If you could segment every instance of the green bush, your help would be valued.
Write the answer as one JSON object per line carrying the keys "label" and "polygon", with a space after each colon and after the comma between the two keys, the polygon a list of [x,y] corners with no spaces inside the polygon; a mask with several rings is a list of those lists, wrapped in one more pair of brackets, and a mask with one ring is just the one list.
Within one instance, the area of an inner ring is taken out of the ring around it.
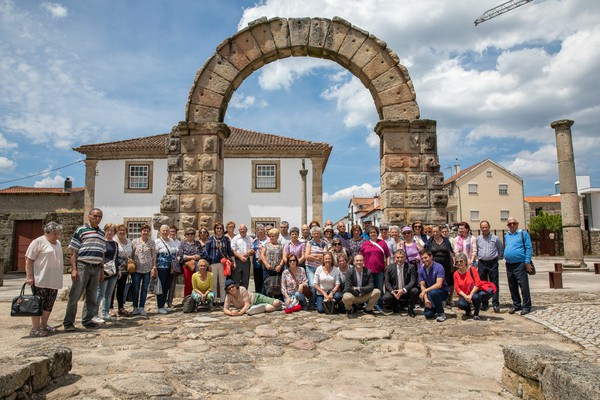
{"label": "green bush", "polygon": [[548,214],[548,213],[541,211],[539,215],[538,215],[532,219],[529,225],[529,229],[534,233],[538,234],[542,231],[558,232],[562,230],[562,219],[561,215]]}

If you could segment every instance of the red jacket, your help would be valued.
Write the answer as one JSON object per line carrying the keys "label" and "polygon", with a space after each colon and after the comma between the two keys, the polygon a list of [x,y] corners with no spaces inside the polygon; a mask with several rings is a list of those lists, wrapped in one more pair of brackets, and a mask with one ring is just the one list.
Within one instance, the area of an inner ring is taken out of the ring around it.
{"label": "red jacket", "polygon": [[[481,290],[482,288],[482,283],[480,277],[476,268],[470,267],[464,274],[460,274],[458,270],[454,272],[454,286],[457,294],[460,295],[463,291],[466,295],[470,294],[474,284],[476,286]],[[471,270],[472,274],[468,271]]]}

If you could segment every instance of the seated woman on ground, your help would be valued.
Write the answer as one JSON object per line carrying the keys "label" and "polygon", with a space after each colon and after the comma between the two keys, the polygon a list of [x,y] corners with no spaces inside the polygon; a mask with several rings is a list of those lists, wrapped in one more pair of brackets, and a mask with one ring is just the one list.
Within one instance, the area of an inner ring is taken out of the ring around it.
{"label": "seated woman on ground", "polygon": [[252,315],[267,312],[272,312],[277,310],[281,310],[282,302],[279,300],[257,293],[251,293],[245,288],[240,286],[234,281],[228,278],[225,283],[225,288],[226,294],[224,306],[224,314],[231,316],[240,316],[245,314]]}
{"label": "seated woman on ground", "polygon": [[211,310],[214,303],[214,293],[212,290],[214,285],[212,272],[208,272],[209,264],[204,258],[197,261],[198,271],[192,275],[192,286],[193,290],[191,294],[197,305],[207,305]]}
{"label": "seated woman on ground", "polygon": [[286,313],[299,311],[307,306],[307,301],[303,289],[308,286],[308,281],[304,269],[298,266],[298,258],[295,254],[291,254],[288,258],[288,269],[284,270],[281,281],[281,290],[285,303]]}

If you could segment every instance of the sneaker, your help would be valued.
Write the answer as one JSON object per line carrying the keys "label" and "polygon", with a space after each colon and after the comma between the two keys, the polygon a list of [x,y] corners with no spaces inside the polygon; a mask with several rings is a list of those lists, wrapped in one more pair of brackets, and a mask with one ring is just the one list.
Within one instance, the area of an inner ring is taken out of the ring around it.
{"label": "sneaker", "polygon": [[524,309],[521,311],[521,315],[523,316],[528,314],[532,311],[530,310]]}
{"label": "sneaker", "polygon": [[158,314],[168,314],[168,311],[164,308],[160,308],[157,310]]}
{"label": "sneaker", "polygon": [[495,313],[500,313],[500,307],[498,306],[493,306],[493,309]]}
{"label": "sneaker", "polygon": [[139,315],[139,308],[135,307],[134,307],[132,311],[132,315]]}
{"label": "sneaker", "polygon": [[481,307],[481,311],[487,311],[489,309],[489,305],[482,305]]}
{"label": "sneaker", "polygon": [[71,332],[76,331],[76,327],[74,325],[68,324],[70,325],[64,325],[64,331],[67,332]]}
{"label": "sneaker", "polygon": [[89,329],[96,329],[100,327],[100,324],[96,323],[92,321],[93,322],[90,322],[82,325],[86,328]]}
{"label": "sneaker", "polygon": [[446,319],[445,313],[442,313],[438,314],[437,319],[436,317],[437,322],[444,322]]}
{"label": "sneaker", "polygon": [[139,315],[143,316],[147,316],[147,313],[144,308],[139,308],[138,313],[139,311]]}
{"label": "sneaker", "polygon": [[378,312],[383,313],[383,311],[379,305],[375,305],[374,308],[374,310]]}
{"label": "sneaker", "polygon": [[101,318],[102,318],[102,320],[106,322],[107,321],[112,322],[116,321],[116,317],[113,316],[109,314],[103,314]]}
{"label": "sneaker", "polygon": [[174,311],[173,307],[169,307],[171,306],[163,308],[169,313],[175,312]]}
{"label": "sneaker", "polygon": [[473,318],[473,320],[478,321],[480,320],[480,317],[478,315],[474,315]]}
{"label": "sneaker", "polygon": [[31,337],[43,337],[48,336],[48,332],[46,330],[42,329],[31,329],[29,335]]}
{"label": "sneaker", "polygon": [[106,321],[104,319],[98,316],[94,316],[91,321],[94,323],[98,324],[102,324]]}
{"label": "sneaker", "polygon": [[416,316],[416,314],[413,308],[408,308],[408,314],[411,318],[415,318]]}
{"label": "sneaker", "polygon": [[522,311],[520,310],[522,309],[514,307],[512,308],[507,312],[510,314],[514,314],[518,311]]}

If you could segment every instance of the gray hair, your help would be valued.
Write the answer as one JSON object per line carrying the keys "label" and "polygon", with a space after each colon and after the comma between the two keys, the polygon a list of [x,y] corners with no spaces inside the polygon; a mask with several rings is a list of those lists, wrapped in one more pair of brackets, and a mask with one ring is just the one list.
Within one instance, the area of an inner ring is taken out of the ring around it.
{"label": "gray hair", "polygon": [[48,233],[56,232],[60,233],[62,231],[63,227],[62,225],[56,222],[52,221],[46,224],[43,229],[45,234],[50,234]]}
{"label": "gray hair", "polygon": [[455,260],[461,259],[462,260],[468,265],[468,259],[465,253],[460,253],[455,256]]}
{"label": "gray hair", "polygon": [[295,232],[299,234],[300,232],[299,228],[295,226],[293,227],[289,230],[290,234]]}
{"label": "gray hair", "polygon": [[322,229],[318,226],[314,226],[311,230],[311,235],[312,235],[316,232],[320,233],[322,236],[323,232]]}
{"label": "gray hair", "polygon": [[160,226],[159,230],[162,230],[163,228],[167,228],[167,230],[170,230],[170,226],[165,224],[164,224]]}
{"label": "gray hair", "polygon": [[264,232],[265,228],[264,224],[257,224],[256,227],[256,231],[261,230],[263,230]]}
{"label": "gray hair", "polygon": [[393,225],[389,227],[389,231],[391,232],[393,230],[398,230],[396,231],[400,232],[400,228],[396,225]]}

